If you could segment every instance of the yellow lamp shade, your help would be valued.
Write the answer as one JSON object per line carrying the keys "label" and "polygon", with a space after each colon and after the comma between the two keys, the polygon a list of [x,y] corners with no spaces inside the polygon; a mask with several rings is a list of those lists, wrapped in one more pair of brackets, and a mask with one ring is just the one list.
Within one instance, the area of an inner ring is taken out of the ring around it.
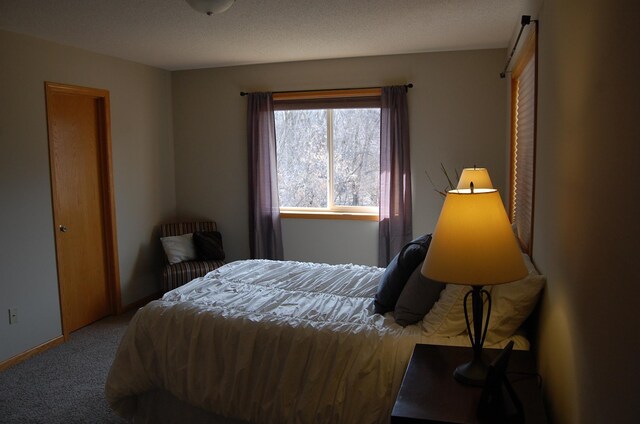
{"label": "yellow lamp shade", "polygon": [[424,276],[439,282],[470,285],[490,285],[506,283],[523,278],[528,273],[498,191],[491,189],[476,189],[472,190],[452,190],[448,192],[439,218],[435,228],[429,249],[421,271]]}
{"label": "yellow lamp shade", "polygon": [[477,168],[464,168],[460,177],[458,184],[456,188],[459,189],[470,189],[470,183],[473,182],[474,184],[474,188],[481,188],[492,189],[494,188],[490,179],[489,174],[486,168]]}

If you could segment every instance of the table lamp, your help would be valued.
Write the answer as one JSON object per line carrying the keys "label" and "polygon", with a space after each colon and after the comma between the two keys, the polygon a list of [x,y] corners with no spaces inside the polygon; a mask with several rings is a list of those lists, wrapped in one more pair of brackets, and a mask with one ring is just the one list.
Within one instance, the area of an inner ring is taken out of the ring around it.
{"label": "table lamp", "polygon": [[486,168],[478,168],[474,166],[473,168],[464,168],[462,172],[458,183],[456,189],[466,189],[470,188],[470,183],[473,182],[476,189],[483,188],[487,188],[492,189],[494,188],[490,179],[489,174]]}
{"label": "table lamp", "polygon": [[[488,292],[483,286],[506,283],[520,279],[527,275],[526,267],[499,194],[496,189],[474,188],[474,183],[470,181],[470,188],[452,190],[448,192],[429,247],[421,272],[427,278],[449,284],[469,285],[473,287],[464,297],[464,309],[466,325],[473,351],[473,359],[468,363],[458,366],[454,373],[455,379],[464,384],[480,386],[484,384],[487,372],[487,366],[482,357],[482,346],[485,340],[491,311],[491,299]],[[472,325],[467,310],[467,301],[470,296],[472,305]],[[483,323],[483,296],[487,301],[487,313]]]}

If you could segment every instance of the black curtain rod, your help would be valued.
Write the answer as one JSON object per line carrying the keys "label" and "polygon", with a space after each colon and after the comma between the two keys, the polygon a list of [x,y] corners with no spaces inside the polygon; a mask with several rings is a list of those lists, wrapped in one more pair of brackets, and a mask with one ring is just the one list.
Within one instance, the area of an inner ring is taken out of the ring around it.
{"label": "black curtain rod", "polygon": [[[286,91],[272,92],[279,94],[285,93],[312,92],[334,91],[341,90],[349,90],[368,89],[381,88],[379,87],[360,87],[356,88],[352,88],[330,89],[308,90],[296,90]],[[404,84],[405,89],[407,92],[409,88],[413,88],[414,85],[412,83]],[[245,96],[251,93],[247,92],[240,92],[240,96]]]}
{"label": "black curtain rod", "polygon": [[504,68],[500,75],[501,78],[505,78],[507,70],[517,47],[525,26],[529,25],[532,21],[537,23],[537,20],[531,20],[531,16],[527,15],[522,15],[521,20],[521,27],[518,35],[512,50],[508,58]]}

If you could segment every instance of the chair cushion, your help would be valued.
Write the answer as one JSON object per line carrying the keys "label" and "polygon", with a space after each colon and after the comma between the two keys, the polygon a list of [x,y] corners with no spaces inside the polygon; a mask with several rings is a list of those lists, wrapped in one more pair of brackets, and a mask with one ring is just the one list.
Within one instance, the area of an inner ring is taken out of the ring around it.
{"label": "chair cushion", "polygon": [[197,254],[199,259],[204,260],[225,260],[225,254],[223,248],[221,234],[217,231],[210,231],[202,232],[198,231],[193,234],[193,240]]}
{"label": "chair cushion", "polygon": [[197,256],[193,239],[193,234],[190,233],[177,236],[162,237],[161,240],[162,245],[169,263],[170,264],[174,264],[185,261],[197,259]]}

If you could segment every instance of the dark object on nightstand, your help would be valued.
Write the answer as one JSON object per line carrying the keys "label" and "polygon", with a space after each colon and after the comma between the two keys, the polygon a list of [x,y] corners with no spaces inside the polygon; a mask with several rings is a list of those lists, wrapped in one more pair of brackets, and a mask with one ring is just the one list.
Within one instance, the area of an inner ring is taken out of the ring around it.
{"label": "dark object on nightstand", "polygon": [[[453,370],[469,356],[470,348],[417,344],[415,347],[392,411],[390,422],[394,424],[419,423],[479,423],[492,422],[480,420],[477,416],[478,407],[482,394],[483,388],[460,384],[451,377]],[[528,351],[512,351],[509,359],[508,372],[513,389],[522,403],[526,423],[547,423],[544,407],[536,373],[534,355]],[[483,349],[489,363],[502,351],[494,349]]]}
{"label": "dark object on nightstand", "polygon": [[507,345],[493,361],[488,368],[487,376],[478,405],[477,415],[480,420],[492,423],[524,423],[524,410],[521,402],[512,387],[507,377],[507,368],[514,343],[511,340]]}

